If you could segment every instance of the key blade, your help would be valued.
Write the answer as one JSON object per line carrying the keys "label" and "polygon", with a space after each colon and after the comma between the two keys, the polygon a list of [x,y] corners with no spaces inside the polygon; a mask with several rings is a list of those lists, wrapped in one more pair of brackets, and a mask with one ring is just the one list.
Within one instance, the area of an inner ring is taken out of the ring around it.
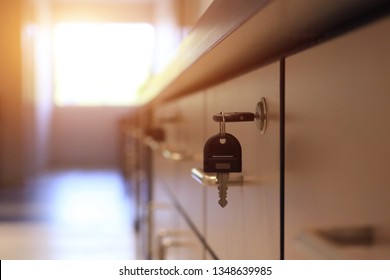
{"label": "key blade", "polygon": [[227,190],[228,181],[229,179],[229,173],[217,173],[217,177],[219,186],[226,187]]}
{"label": "key blade", "polygon": [[217,173],[218,184],[219,198],[220,198],[218,202],[221,207],[223,208],[228,204],[227,199],[227,193],[228,185],[229,173]]}
{"label": "key blade", "polygon": [[227,184],[225,188],[223,185],[219,185],[218,187],[219,193],[219,198],[220,198],[218,202],[221,207],[223,208],[228,204],[227,199]]}

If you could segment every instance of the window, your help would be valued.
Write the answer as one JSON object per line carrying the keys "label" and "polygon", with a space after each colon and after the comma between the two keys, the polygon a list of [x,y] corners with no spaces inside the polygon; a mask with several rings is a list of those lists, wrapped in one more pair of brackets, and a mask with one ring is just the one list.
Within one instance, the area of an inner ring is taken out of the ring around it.
{"label": "window", "polygon": [[151,72],[154,38],[154,30],[151,24],[137,23],[79,23],[68,22],[56,24],[54,31],[54,101],[57,106],[122,106],[136,104],[138,91],[148,78]]}

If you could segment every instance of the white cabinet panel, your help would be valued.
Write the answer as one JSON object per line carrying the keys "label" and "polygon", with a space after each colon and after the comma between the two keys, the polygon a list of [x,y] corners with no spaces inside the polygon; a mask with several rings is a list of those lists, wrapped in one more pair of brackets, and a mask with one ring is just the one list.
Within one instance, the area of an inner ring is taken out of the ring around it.
{"label": "white cabinet panel", "polygon": [[193,223],[199,233],[203,235],[204,233],[204,226],[203,222],[204,216],[204,197],[205,189],[196,182],[191,176],[191,168],[202,166],[203,162],[204,124],[204,95],[200,92],[183,98],[177,101],[181,114],[181,119],[179,125],[180,136],[179,145],[178,145],[183,152],[184,159],[180,161],[177,172],[180,174],[176,183],[178,186],[175,194],[181,206]]}
{"label": "white cabinet panel", "polygon": [[154,149],[153,156],[154,166],[153,170],[154,176],[154,183],[164,183],[167,187],[175,189],[178,185],[176,183],[179,175],[177,169],[179,165],[179,161],[171,160],[172,153],[179,152],[178,146],[179,140],[179,133],[180,111],[176,103],[167,103],[156,108],[154,115],[154,127],[164,130],[165,139]]}
{"label": "white cabinet panel", "polygon": [[218,194],[217,187],[207,187],[206,206],[206,239],[219,259],[278,259],[280,256],[279,251],[280,233],[279,226],[280,216],[279,211],[280,175],[279,166],[280,162],[279,145],[279,64],[275,63],[209,89],[207,93],[207,110],[206,114],[207,132],[207,138],[219,132],[219,123],[212,121],[212,116],[222,111],[227,112],[241,111],[246,112],[255,112],[256,105],[262,97],[266,98],[268,109],[268,128],[263,136],[257,128],[254,122],[226,123],[226,132],[233,134],[240,141],[242,148],[242,167],[244,179],[244,185],[240,187],[229,187],[227,196],[228,204],[224,209],[218,205]]}
{"label": "white cabinet panel", "polygon": [[[163,200],[169,207],[164,206],[157,210],[154,216],[155,231],[154,229],[155,255],[161,255],[161,247],[165,247],[163,255],[167,259],[204,259],[204,248],[196,234],[203,235],[203,211],[204,207],[203,190],[191,177],[191,167],[199,165],[201,159],[203,136],[203,94],[195,94],[188,97],[176,100],[173,102],[160,105],[155,114],[155,124],[165,130],[166,139],[154,153],[154,200],[157,204],[157,209]],[[161,234],[166,234],[165,238],[167,246],[161,246]],[[189,227],[188,220],[194,227]]]}
{"label": "white cabinet panel", "polygon": [[151,205],[152,221],[151,227],[152,231],[152,258],[165,260],[168,259],[203,259],[204,251],[203,246],[178,209],[175,204],[170,190],[160,183],[154,184],[154,203]]}
{"label": "white cabinet panel", "polygon": [[[174,182],[178,179],[175,171],[177,168],[177,162],[171,160],[167,160],[163,155],[163,151],[176,145],[177,141],[177,120],[178,112],[176,104],[171,103],[164,106],[160,106],[154,113],[154,128],[163,129],[165,137],[164,141],[158,143],[153,148],[153,166],[152,191],[151,202],[149,206],[151,235],[150,236],[151,251],[152,259],[167,258],[167,251],[161,242],[170,238],[171,233],[178,230],[178,214],[167,193],[167,189],[174,186]],[[169,237],[167,234],[169,231]]]}
{"label": "white cabinet panel", "polygon": [[[387,241],[390,237],[390,178],[389,174],[390,158],[390,85],[389,81],[390,65],[390,57],[388,53],[390,49],[390,20],[387,18],[293,56],[286,60],[286,175],[285,179],[286,195],[286,258],[358,258],[390,258],[390,248]],[[320,237],[317,231],[333,229],[337,227],[340,231],[334,235],[344,246]],[[347,229],[355,229],[351,233]]]}
{"label": "white cabinet panel", "polygon": [[[199,232],[203,235],[204,195],[204,189],[191,178],[191,169],[194,167],[201,167],[203,162],[204,122],[204,100],[203,95],[200,91],[199,93],[175,100],[175,101],[159,108],[156,115],[157,123],[162,123],[161,126],[165,131],[167,140],[161,144],[162,150],[160,148],[155,154],[155,174],[158,174],[158,180],[162,179],[172,192],[175,198],[194,224]],[[174,122],[169,122],[164,124],[164,115],[174,114]],[[160,154],[166,150],[170,151],[171,156],[164,156]]]}

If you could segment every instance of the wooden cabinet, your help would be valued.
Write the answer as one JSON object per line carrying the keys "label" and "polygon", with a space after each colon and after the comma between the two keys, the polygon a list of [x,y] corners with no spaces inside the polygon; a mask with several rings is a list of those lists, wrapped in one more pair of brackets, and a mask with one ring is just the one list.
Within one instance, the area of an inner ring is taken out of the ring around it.
{"label": "wooden cabinet", "polygon": [[373,24],[362,27],[352,32],[290,57],[286,61],[286,163],[285,183],[286,191],[286,258],[294,259],[299,258],[365,259],[390,258],[390,248],[386,240],[390,238],[389,226],[390,222],[390,179],[388,175],[390,154],[390,110],[390,85],[389,81],[390,63],[390,39],[387,35],[390,28],[390,21],[388,17]]}

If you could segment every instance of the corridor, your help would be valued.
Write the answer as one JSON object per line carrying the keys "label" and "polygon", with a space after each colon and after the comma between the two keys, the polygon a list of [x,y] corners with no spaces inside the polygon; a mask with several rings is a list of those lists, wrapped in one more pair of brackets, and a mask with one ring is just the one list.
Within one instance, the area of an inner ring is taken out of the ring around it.
{"label": "corridor", "polygon": [[134,212],[131,194],[127,194],[124,183],[119,173],[114,170],[67,170],[52,172],[42,176],[26,190],[17,192],[9,191],[1,191],[0,196],[0,259],[82,259],[86,260],[107,259],[136,259],[135,234],[133,230],[133,224]]}

